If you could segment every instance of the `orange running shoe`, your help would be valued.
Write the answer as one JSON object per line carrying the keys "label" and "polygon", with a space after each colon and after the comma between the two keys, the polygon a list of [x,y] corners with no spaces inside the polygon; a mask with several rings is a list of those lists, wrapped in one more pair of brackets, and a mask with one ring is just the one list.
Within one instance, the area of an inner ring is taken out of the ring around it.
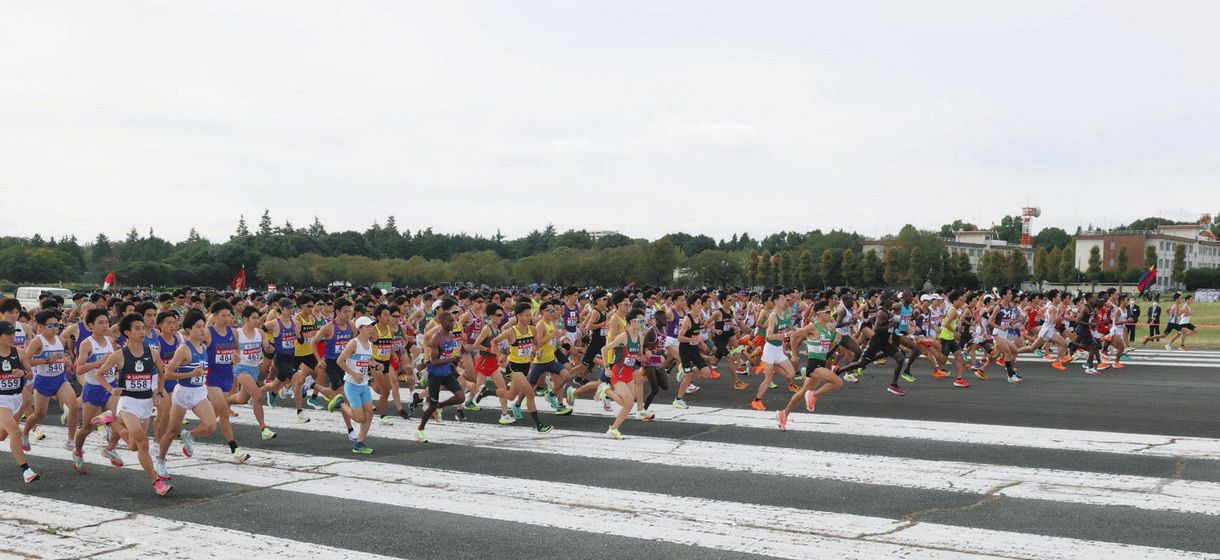
{"label": "orange running shoe", "polygon": [[765,366],[764,364],[760,363],[755,369],[755,373],[759,375],[763,374]]}
{"label": "orange running shoe", "polygon": [[1048,361],[1052,361],[1056,360],[1055,356],[1054,356],[1050,354],[1045,354],[1044,353],[1043,358]]}
{"label": "orange running shoe", "polygon": [[1062,357],[1059,361],[1062,363],[1069,363],[1072,361],[1072,357],[1070,355]]}
{"label": "orange running shoe", "polygon": [[800,388],[799,386],[794,383],[790,383],[788,387],[789,391],[793,393],[796,393]]}
{"label": "orange running shoe", "polygon": [[989,378],[983,370],[976,369],[974,372],[975,376],[980,379],[985,381],[989,380]]}
{"label": "orange running shoe", "polygon": [[1003,358],[997,358],[996,361],[997,364],[1003,367],[1004,366],[1007,364]]}
{"label": "orange running shoe", "polygon": [[949,376],[949,372],[939,369],[933,372],[933,377],[939,379]]}
{"label": "orange running shoe", "polygon": [[814,396],[813,391],[808,391],[805,396],[805,402],[808,412],[814,412],[817,398]]}
{"label": "orange running shoe", "polygon": [[747,382],[741,381],[737,381],[734,385],[735,389],[739,390],[743,390],[747,388],[748,386]]}
{"label": "orange running shoe", "polygon": [[788,418],[788,415],[785,411],[781,410],[777,412],[777,418],[779,429],[782,431],[786,431]]}
{"label": "orange running shoe", "polygon": [[1060,361],[1056,360],[1051,363],[1051,366],[1055,369],[1062,371],[1066,371],[1066,368]]}
{"label": "orange running shoe", "polygon": [[1095,368],[1099,371],[1103,371],[1108,369],[1112,366],[1109,364],[1104,362],[1100,362]]}
{"label": "orange running shoe", "polygon": [[1119,362],[1115,362],[1111,367],[1115,368],[1116,369],[1125,369],[1128,367]]}
{"label": "orange running shoe", "polygon": [[765,405],[762,401],[758,399],[754,399],[751,403],[751,407],[755,410],[761,411],[765,411],[766,409]]}
{"label": "orange running shoe", "polygon": [[717,379],[721,378],[721,373],[720,375],[717,371],[713,370],[710,375],[710,379]]}

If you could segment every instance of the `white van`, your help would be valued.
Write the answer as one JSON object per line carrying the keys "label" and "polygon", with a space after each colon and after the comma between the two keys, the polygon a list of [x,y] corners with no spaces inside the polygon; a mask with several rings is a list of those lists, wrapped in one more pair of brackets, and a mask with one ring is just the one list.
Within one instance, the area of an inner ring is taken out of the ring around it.
{"label": "white van", "polygon": [[71,307],[71,301],[72,291],[64,288],[50,287],[19,287],[16,292],[16,298],[27,311],[37,309],[39,304],[39,297],[43,292],[63,297],[65,303],[65,307]]}

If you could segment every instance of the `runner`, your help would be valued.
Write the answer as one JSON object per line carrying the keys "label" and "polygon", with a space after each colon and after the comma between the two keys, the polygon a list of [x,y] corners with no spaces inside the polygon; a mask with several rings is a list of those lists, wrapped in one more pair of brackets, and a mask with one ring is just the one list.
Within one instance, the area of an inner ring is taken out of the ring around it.
{"label": "runner", "polygon": [[[427,407],[421,418],[417,432],[417,442],[425,444],[428,440],[425,430],[427,423],[437,411],[448,406],[456,406],[464,402],[464,393],[452,366],[460,359],[460,342],[450,334],[456,321],[452,313],[443,312],[436,315],[436,322],[440,327],[427,344],[427,361],[426,366],[428,374],[427,386],[428,390]],[[443,402],[440,399],[442,389],[448,390],[453,394]]]}
{"label": "runner", "polygon": [[10,453],[22,472],[24,482],[28,484],[41,478],[27,463],[24,452],[22,432],[16,417],[22,406],[22,391],[25,384],[30,380],[31,374],[25,366],[15,344],[16,336],[16,325],[6,320],[0,322],[0,429],[3,429],[9,441]]}
{"label": "runner", "polygon": [[264,418],[262,391],[258,384],[259,366],[263,358],[264,348],[273,351],[273,347],[265,340],[262,326],[264,322],[256,306],[247,306],[241,313],[243,321],[241,329],[236,329],[238,362],[234,367],[234,385],[238,388],[235,393],[227,397],[229,405],[244,404],[251,401],[251,406],[263,440],[268,441],[276,437],[276,433],[269,429]]}
{"label": "runner", "polygon": [[641,362],[647,358],[642,331],[646,322],[643,311],[636,309],[628,311],[625,319],[628,323],[625,331],[615,336],[606,346],[607,351],[613,355],[611,370],[612,391],[607,392],[620,408],[606,433],[615,440],[623,439],[620,428],[630,412],[635,398],[635,372]]}
{"label": "runner", "polygon": [[65,350],[64,345],[58,334],[60,325],[57,312],[48,310],[38,313],[35,317],[38,333],[31,341],[27,349],[30,358],[28,362],[33,373],[34,405],[32,413],[27,417],[21,440],[24,449],[29,446],[29,436],[44,418],[51,398],[56,398],[67,413],[68,438],[65,444],[65,449],[71,450],[76,433],[80,411],[77,401],[77,396],[65,374]]}
{"label": "runner", "polygon": [[[785,347],[791,340],[793,314],[786,294],[776,293],[771,295],[773,309],[762,324],[765,338],[762,357],[764,377],[757,390],[755,398],[751,403],[753,410],[766,411],[762,398],[770,387],[777,369],[781,375],[789,380],[788,389],[795,394],[800,389],[795,383],[795,374],[793,363],[785,351]],[[679,395],[683,391],[679,387]]]}
{"label": "runner", "polygon": [[[183,319],[182,326],[185,337],[166,367],[163,375],[167,382],[174,381],[176,385],[171,395],[171,406],[166,431],[160,435],[158,456],[154,459],[154,468],[160,476],[168,476],[165,461],[170,444],[174,438],[181,436],[183,454],[188,457],[193,456],[195,438],[208,436],[217,428],[217,413],[208,398],[207,384],[209,364],[207,340],[208,328],[203,312],[191,309]],[[188,409],[199,419],[198,425],[189,431],[182,431],[182,422]]]}
{"label": "runner", "polygon": [[815,320],[810,324],[794,332],[791,339],[797,344],[805,340],[807,352],[807,375],[802,385],[790,399],[785,407],[777,412],[777,421],[781,431],[787,431],[788,414],[796,408],[803,398],[807,410],[811,413],[815,411],[817,398],[831,392],[842,388],[843,381],[826,367],[826,361],[831,350],[840,334],[834,329],[829,313],[829,305],[825,302],[819,302],[814,305]]}
{"label": "runner", "polygon": [[83,455],[83,445],[95,426],[105,426],[109,429],[102,432],[105,440],[101,454],[116,467],[122,467],[124,463],[114,449],[123,429],[122,425],[113,425],[118,399],[112,396],[110,390],[116,386],[116,373],[114,369],[99,369],[107,357],[115,351],[113,339],[106,334],[110,329],[109,320],[106,309],[94,308],[85,315],[85,324],[90,335],[80,343],[76,367],[78,381],[82,388],[81,396],[82,406],[81,429],[77,430],[74,441],[73,468],[77,473],[86,474]]}
{"label": "runner", "polygon": [[522,418],[519,402],[523,399],[538,432],[550,432],[553,427],[541,423],[537,413],[535,395],[527,376],[530,369],[534,352],[534,331],[531,319],[532,304],[522,301],[514,306],[514,317],[507,322],[503,331],[492,341],[492,345],[498,345],[503,342],[508,342],[507,370],[510,376],[508,399],[513,401],[512,408],[513,416],[518,419]]}
{"label": "runner", "polygon": [[343,398],[342,406],[344,414],[360,424],[360,429],[353,447],[353,454],[373,454],[373,449],[367,446],[365,442],[374,414],[371,391],[368,384],[368,377],[373,356],[373,330],[374,320],[368,317],[360,317],[354,321],[356,336],[348,342],[338,357],[338,362],[344,373]]}
{"label": "runner", "polygon": [[248,460],[249,454],[237,445],[230,421],[230,410],[226,395],[232,390],[234,379],[234,359],[236,352],[236,330],[231,327],[234,321],[232,304],[222,299],[213,303],[210,308],[211,316],[209,320],[210,324],[205,335],[208,357],[207,384],[207,398],[212,404],[222,434],[229,446],[235,462],[240,464]]}

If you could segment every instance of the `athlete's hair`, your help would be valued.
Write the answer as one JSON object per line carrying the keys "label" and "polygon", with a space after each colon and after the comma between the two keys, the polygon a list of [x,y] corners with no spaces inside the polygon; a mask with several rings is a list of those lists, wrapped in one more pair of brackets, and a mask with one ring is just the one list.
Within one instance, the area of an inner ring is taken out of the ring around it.
{"label": "athlete's hair", "polygon": [[374,317],[380,317],[381,313],[386,311],[393,312],[391,306],[384,304],[380,304],[375,307],[373,314]]}
{"label": "athlete's hair", "polygon": [[198,310],[192,310],[187,313],[182,322],[182,330],[189,330],[197,323],[205,320],[204,314]]}
{"label": "athlete's hair", "polygon": [[95,307],[88,312],[85,317],[85,324],[90,325],[94,324],[99,317],[108,317],[108,313],[106,309]]}
{"label": "athlete's hair", "polygon": [[516,304],[513,310],[514,315],[519,315],[522,313],[527,312],[532,310],[532,305],[527,302],[521,302]]}
{"label": "athlete's hair", "polygon": [[315,302],[314,298],[308,295],[300,295],[296,301],[297,305],[302,306],[302,307],[309,303],[313,303]]}
{"label": "athlete's hair", "polygon": [[636,318],[642,316],[644,313],[642,309],[633,309],[628,312],[626,316],[626,320],[630,323],[632,321]]}
{"label": "athlete's hair", "polygon": [[255,314],[259,313],[259,309],[254,306],[246,306],[243,310],[241,314],[242,318],[246,319]]}
{"label": "athlete's hair", "polygon": [[490,317],[491,316],[498,312],[500,312],[504,309],[499,305],[494,303],[489,303],[485,310],[486,314]]}
{"label": "athlete's hair", "polygon": [[22,306],[18,300],[14,298],[5,298],[0,301],[0,313],[6,313],[11,311],[20,310]]}
{"label": "athlete's hair", "polygon": [[222,299],[214,302],[210,307],[210,312],[213,314],[217,314],[225,310],[233,311],[233,306],[227,301]]}
{"label": "athlete's hair", "polygon": [[336,312],[345,307],[350,307],[354,305],[351,300],[344,298],[339,298],[334,301],[334,308]]}
{"label": "athlete's hair", "polygon": [[158,325],[162,324],[166,320],[178,316],[177,312],[173,310],[167,310],[161,312],[157,314],[156,319],[156,324]]}
{"label": "athlete's hair", "polygon": [[59,318],[59,313],[55,311],[50,310],[46,310],[38,313],[34,317],[37,324],[40,325],[45,325],[52,318]]}
{"label": "athlete's hair", "polygon": [[119,320],[119,330],[121,334],[126,335],[132,331],[134,323],[138,322],[143,323],[143,319],[142,315],[134,313],[126,315]]}

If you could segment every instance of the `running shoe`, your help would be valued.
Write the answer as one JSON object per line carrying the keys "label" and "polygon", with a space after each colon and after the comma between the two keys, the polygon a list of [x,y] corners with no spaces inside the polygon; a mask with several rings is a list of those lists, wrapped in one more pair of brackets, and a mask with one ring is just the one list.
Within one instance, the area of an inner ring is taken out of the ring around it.
{"label": "running shoe", "polygon": [[989,378],[983,369],[974,369],[974,375],[978,378],[985,381],[989,380]]}
{"label": "running shoe", "polygon": [[937,379],[941,379],[950,376],[949,372],[939,368],[932,373],[933,377]]}
{"label": "running shoe", "polygon": [[721,374],[719,374],[717,370],[712,370],[709,376],[710,379],[719,379],[721,378]]}
{"label": "running shoe", "polygon": [[763,401],[759,399],[753,399],[751,402],[751,408],[758,411],[765,411],[766,409],[765,405]]}
{"label": "running shoe", "polygon": [[124,462],[114,449],[107,448],[103,448],[100,454],[111,461],[112,466],[118,468],[124,466]]}
{"label": "running shoe", "polygon": [[232,455],[235,463],[241,464],[247,461],[250,457],[250,455],[244,451],[241,447],[237,447],[232,451]]}
{"label": "running shoe", "polygon": [[1086,367],[1084,372],[1090,375],[1098,375],[1100,372],[1095,368]]}
{"label": "running shoe", "polygon": [[264,427],[260,433],[263,440],[267,441],[271,440],[275,438],[277,434],[268,428],[269,427]]}
{"label": "running shoe", "polygon": [[778,426],[781,431],[787,431],[788,414],[783,410],[778,410],[777,413],[777,420]]}
{"label": "running shoe", "polygon": [[154,469],[158,476],[164,478],[168,478],[168,472],[166,462],[157,454],[152,457],[154,465]]}
{"label": "running shoe", "polygon": [[516,419],[511,415],[501,415],[499,420],[499,424],[504,425],[509,425],[515,423]]}
{"label": "running shoe", "polygon": [[296,417],[296,423],[301,424],[309,423],[310,419],[304,415],[303,411],[298,411]]}
{"label": "running shoe", "polygon": [[358,434],[354,428],[349,428],[347,433],[347,437],[350,441],[354,442],[358,440]]}
{"label": "running shoe", "polygon": [[231,417],[238,417],[239,415],[237,412],[231,409],[228,412],[228,416]]}
{"label": "running shoe", "polygon": [[344,397],[342,393],[338,393],[331,399],[327,402],[326,409],[328,412],[332,412],[341,405],[344,401]]}
{"label": "running shoe", "polygon": [[778,388],[778,385],[774,383],[770,383],[768,386],[769,391],[770,390],[773,390]]}
{"label": "running shoe", "polygon": [[488,389],[486,384],[482,384],[479,388],[475,395],[474,402],[476,404],[480,403],[483,398],[487,395]]}
{"label": "running shoe", "polygon": [[687,393],[690,394],[698,393],[701,389],[702,388],[692,382],[688,387],[687,389]]}
{"label": "running shoe", "polygon": [[513,403],[511,407],[512,416],[516,419],[523,419],[523,414],[519,404]]}
{"label": "running shoe", "polygon": [[69,440],[65,440],[65,441],[63,446],[65,450],[73,451],[75,448],[74,442],[70,438]]}
{"label": "running shoe", "polygon": [[390,417],[382,414],[379,418],[380,424],[383,426],[391,426],[392,422]]}
{"label": "running shoe", "polygon": [[23,478],[25,483],[31,483],[39,479],[41,477],[37,473],[30,468],[26,467],[23,471]]}
{"label": "running shoe", "polygon": [[748,375],[749,371],[748,367],[744,364],[741,365],[736,368],[736,373],[739,375]]}
{"label": "running shoe", "polygon": [[795,383],[789,383],[788,388],[789,392],[796,393],[801,388]]}
{"label": "running shoe", "polygon": [[1165,348],[1166,351],[1172,351],[1173,349],[1172,345],[1170,344],[1166,344],[1164,348]]}
{"label": "running shoe", "polygon": [[655,420],[655,415],[653,412],[646,410],[641,411],[637,410],[634,415],[634,417],[642,421],[646,422],[650,422]]}
{"label": "running shoe", "polygon": [[794,382],[803,382],[807,376],[802,372],[795,375],[794,376]]}
{"label": "running shoe", "polygon": [[435,408],[432,414],[432,419],[435,421],[440,422],[442,421],[442,417],[441,410],[440,408]]}
{"label": "running shoe", "polygon": [[68,421],[68,412],[66,408],[61,412],[59,418],[61,425],[66,425]]}
{"label": "running shoe", "polygon": [[91,424],[95,426],[107,426],[114,421],[114,417],[108,412],[100,416],[96,416],[91,420]]}
{"label": "running shoe", "polygon": [[417,443],[427,443],[428,439],[425,430],[417,430],[416,439]]}
{"label": "running shoe", "polygon": [[970,383],[963,378],[957,378],[953,383],[954,386],[963,388],[970,387]]}
{"label": "running shoe", "polygon": [[1023,379],[1017,374],[1015,373],[1007,377],[1008,382],[1014,384],[1018,384],[1022,383]]}
{"label": "running shoe", "polygon": [[859,381],[858,377],[852,373],[848,373],[843,375],[843,379],[851,383],[858,383]]}
{"label": "running shoe", "polygon": [[565,391],[566,401],[569,407],[574,407],[575,399],[576,401],[575,388],[569,384]]}
{"label": "running shoe", "polygon": [[1056,360],[1051,363],[1051,367],[1060,371],[1066,371],[1066,368],[1060,361]]}
{"label": "running shoe", "polygon": [[743,390],[747,388],[748,388],[748,384],[746,382],[742,381],[737,381],[734,385],[735,389],[739,390]]}
{"label": "running shoe", "polygon": [[274,407],[276,402],[276,395],[274,391],[271,391],[266,393],[267,406],[271,406]]}
{"label": "running shoe", "polygon": [[606,394],[609,388],[608,384],[603,382],[597,387],[595,395],[595,400],[603,400],[606,398]]}
{"label": "running shoe", "polygon": [[612,410],[610,402],[610,400],[606,398],[603,398],[601,402],[603,407],[604,412],[611,412]]}
{"label": "running shoe", "polygon": [[33,436],[33,440],[37,441],[41,441],[45,439],[45,434],[40,430],[38,426],[34,426],[29,433]]}
{"label": "running shoe", "polygon": [[278,397],[283,400],[291,399],[294,396],[291,387],[281,387],[278,391]]}
{"label": "running shoe", "polygon": [[404,409],[399,409],[398,412],[398,416],[403,419],[409,419],[410,417],[408,412]]}
{"label": "running shoe", "polygon": [[997,357],[996,362],[999,366],[1005,366],[1006,364],[1005,360],[1002,358],[998,358]]}
{"label": "running shoe", "polygon": [[167,479],[159,478],[152,484],[155,493],[161,496],[166,496],[173,488],[173,486],[167,483],[166,480]]}
{"label": "running shoe", "polygon": [[916,379],[914,375],[908,372],[903,372],[900,376],[903,380],[909,383],[915,383]]}
{"label": "running shoe", "polygon": [[72,453],[73,470],[80,474],[87,474],[88,472],[86,467],[82,450],[77,450]]}
{"label": "running shoe", "polygon": [[31,451],[30,438],[28,434],[22,434],[20,437],[22,450],[27,452]]}
{"label": "running shoe", "polygon": [[905,396],[906,391],[897,386],[893,385],[888,385],[886,391],[894,395],[899,396]]}
{"label": "running shoe", "polygon": [[180,438],[182,442],[182,453],[188,458],[193,456],[194,450],[194,442],[192,434],[188,431],[182,431],[180,434]]}
{"label": "running shoe", "polygon": [[321,410],[327,408],[325,404],[319,401],[316,395],[310,397],[306,399],[306,403],[308,404],[316,410]]}
{"label": "running shoe", "polygon": [[675,399],[672,403],[672,407],[679,409],[688,409],[689,407],[684,400],[679,398],[680,399]]}
{"label": "running shoe", "polygon": [[358,454],[371,454],[375,451],[372,448],[368,447],[362,442],[357,442],[353,447],[353,453]]}
{"label": "running shoe", "polygon": [[808,412],[815,412],[816,402],[817,398],[812,390],[805,393],[805,402],[806,408]]}
{"label": "running shoe", "polygon": [[1116,369],[1124,369],[1128,367],[1120,362],[1115,362],[1110,366]]}
{"label": "running shoe", "polygon": [[1108,369],[1112,366],[1110,364],[1103,362],[1101,362],[1094,368],[1099,371],[1103,371]]}
{"label": "running shoe", "polygon": [[537,397],[544,396],[546,389],[541,387],[536,389],[535,390],[535,396]]}
{"label": "running shoe", "polygon": [[573,414],[573,409],[567,406],[562,406],[556,410],[555,415],[567,416]]}
{"label": "running shoe", "polygon": [[1040,347],[1039,349],[1034,350],[1034,356],[1039,358],[1044,357],[1044,354]]}
{"label": "running shoe", "polygon": [[553,428],[551,425],[541,424],[536,427],[537,432],[542,433],[547,433],[552,432]]}
{"label": "running shoe", "polygon": [[612,438],[616,440],[620,440],[625,439],[620,430],[619,430],[612,427],[607,430],[606,434]]}
{"label": "running shoe", "polygon": [[560,407],[556,395],[552,392],[548,390],[545,394],[544,397],[553,410],[558,410]]}

